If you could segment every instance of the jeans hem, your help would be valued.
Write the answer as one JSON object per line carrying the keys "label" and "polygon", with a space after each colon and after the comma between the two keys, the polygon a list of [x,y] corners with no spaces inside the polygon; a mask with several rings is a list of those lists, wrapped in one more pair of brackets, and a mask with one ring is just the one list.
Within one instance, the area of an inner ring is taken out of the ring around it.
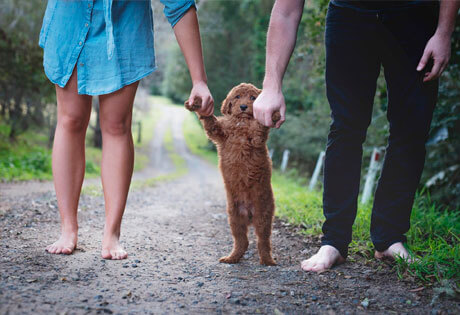
{"label": "jeans hem", "polygon": [[379,241],[373,241],[374,246],[377,251],[382,252],[386,250],[392,245],[399,242],[404,243],[408,240],[404,237],[400,237],[402,238],[395,239],[391,241],[387,241],[383,242]]}
{"label": "jeans hem", "polygon": [[337,249],[342,257],[345,259],[347,258],[348,254],[348,245],[340,245],[337,243],[333,241],[327,240],[322,240],[321,244],[322,246],[327,245],[331,246]]}

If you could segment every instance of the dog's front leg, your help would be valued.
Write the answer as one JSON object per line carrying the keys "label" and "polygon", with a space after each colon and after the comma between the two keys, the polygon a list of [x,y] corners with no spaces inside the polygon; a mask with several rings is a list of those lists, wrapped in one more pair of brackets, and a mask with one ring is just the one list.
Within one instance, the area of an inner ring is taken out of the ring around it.
{"label": "dog's front leg", "polygon": [[224,142],[226,137],[226,135],[223,129],[222,125],[217,118],[213,115],[209,116],[198,116],[201,121],[208,137],[210,139],[215,142],[220,143]]}
{"label": "dog's front leg", "polygon": [[[197,114],[209,139],[217,143],[221,143],[225,140],[226,136],[222,126],[217,117],[213,115],[209,116],[204,116]],[[189,104],[187,100],[185,103],[185,107],[190,111],[196,112],[201,106],[201,99],[197,99],[194,104]]]}

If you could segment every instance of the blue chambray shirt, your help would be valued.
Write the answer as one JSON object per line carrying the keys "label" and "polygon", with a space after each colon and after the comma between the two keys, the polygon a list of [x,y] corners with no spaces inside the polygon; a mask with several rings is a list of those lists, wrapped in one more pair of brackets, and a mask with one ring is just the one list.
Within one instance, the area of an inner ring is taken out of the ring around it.
{"label": "blue chambray shirt", "polygon": [[[76,67],[77,70],[78,88],[78,94],[98,95],[111,93],[148,75],[156,69],[153,39],[153,14],[151,6],[151,0],[48,0],[39,39],[39,44],[44,50],[44,58],[43,63],[45,72],[50,81],[64,88]],[[195,3],[193,0],[160,0],[165,5],[164,14],[173,27]]]}

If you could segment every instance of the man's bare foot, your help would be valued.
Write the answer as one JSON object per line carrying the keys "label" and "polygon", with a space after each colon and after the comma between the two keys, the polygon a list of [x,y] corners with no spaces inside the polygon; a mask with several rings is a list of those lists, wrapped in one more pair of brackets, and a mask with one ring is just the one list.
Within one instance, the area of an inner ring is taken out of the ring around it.
{"label": "man's bare foot", "polygon": [[47,246],[45,250],[49,253],[54,254],[63,254],[68,255],[72,254],[76,247],[77,242],[78,232],[74,231],[70,232],[66,232],[62,231],[59,239],[51,245]]}
{"label": "man's bare foot", "polygon": [[126,251],[124,250],[119,241],[119,236],[111,234],[112,235],[104,235],[104,238],[102,244],[102,250],[101,254],[104,259],[120,260],[125,259],[129,256],[128,255]]}
{"label": "man's bare foot", "polygon": [[320,248],[318,252],[309,259],[302,261],[301,266],[304,271],[309,271],[322,272],[326,270],[331,268],[332,266],[340,264],[345,262],[345,258],[342,257],[339,252],[335,247],[329,245],[325,245]]}
{"label": "man's bare foot", "polygon": [[384,258],[394,259],[399,257],[406,261],[407,263],[411,263],[415,261],[416,260],[412,257],[404,246],[402,242],[398,242],[393,244],[384,251],[383,252],[375,251],[375,255],[373,256],[377,259],[386,259]]}

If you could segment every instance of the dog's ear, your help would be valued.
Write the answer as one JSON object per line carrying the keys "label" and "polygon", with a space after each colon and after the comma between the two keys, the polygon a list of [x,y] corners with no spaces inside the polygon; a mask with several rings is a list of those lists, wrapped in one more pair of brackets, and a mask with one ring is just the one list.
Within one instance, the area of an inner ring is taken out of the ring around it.
{"label": "dog's ear", "polygon": [[233,93],[229,93],[226,98],[222,103],[221,109],[221,113],[224,115],[231,115],[232,109],[231,94]]}

